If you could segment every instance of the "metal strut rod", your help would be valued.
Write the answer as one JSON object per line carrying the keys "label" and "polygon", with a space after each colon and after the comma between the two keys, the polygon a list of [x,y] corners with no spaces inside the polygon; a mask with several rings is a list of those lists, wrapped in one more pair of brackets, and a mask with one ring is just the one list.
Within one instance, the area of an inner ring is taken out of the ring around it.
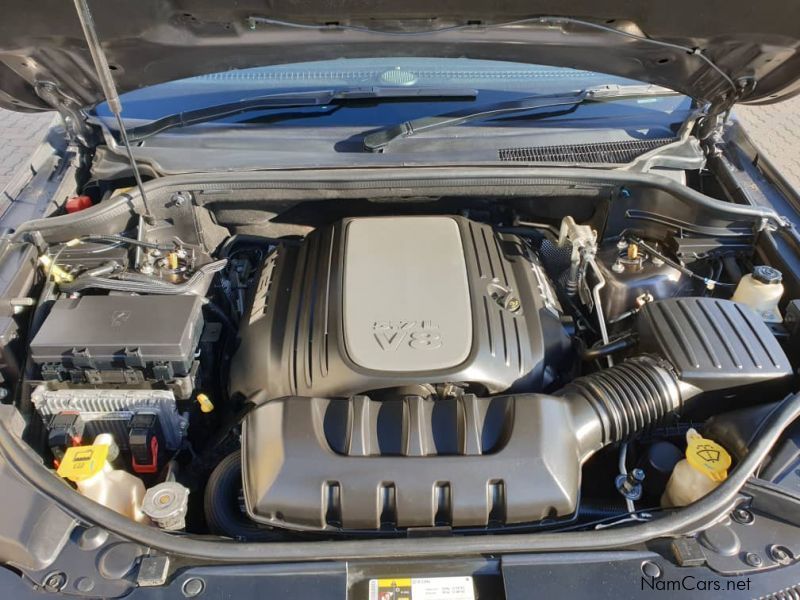
{"label": "metal strut rod", "polygon": [[106,56],[99,41],[95,25],[87,0],[74,0],[76,9],[92,58],[106,101],[116,120],[120,134],[121,140],[126,152],[144,207],[145,213],[149,216],[148,204],[142,179],[130,145],[127,133],[121,116],[122,112],[122,104],[117,91]]}

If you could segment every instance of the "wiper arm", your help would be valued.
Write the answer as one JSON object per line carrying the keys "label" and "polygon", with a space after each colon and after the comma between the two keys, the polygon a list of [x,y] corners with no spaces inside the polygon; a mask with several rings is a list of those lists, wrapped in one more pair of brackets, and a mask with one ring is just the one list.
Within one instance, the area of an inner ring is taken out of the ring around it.
{"label": "wiper arm", "polygon": [[451,99],[455,98],[474,99],[479,93],[473,89],[427,88],[364,87],[345,90],[316,90],[307,92],[271,94],[168,115],[141,126],[128,130],[129,142],[137,142],[168,130],[212,121],[239,114],[253,111],[292,108],[321,107],[334,103],[342,103],[372,99],[401,100],[430,99]]}
{"label": "wiper arm", "polygon": [[373,152],[382,150],[396,139],[411,137],[421,133],[481,120],[540,109],[564,106],[577,106],[585,102],[644,96],[677,95],[677,92],[656,85],[633,85],[627,86],[610,85],[590,88],[567,94],[533,96],[489,105],[475,109],[467,109],[433,116],[423,117],[374,131],[363,138],[364,148]]}

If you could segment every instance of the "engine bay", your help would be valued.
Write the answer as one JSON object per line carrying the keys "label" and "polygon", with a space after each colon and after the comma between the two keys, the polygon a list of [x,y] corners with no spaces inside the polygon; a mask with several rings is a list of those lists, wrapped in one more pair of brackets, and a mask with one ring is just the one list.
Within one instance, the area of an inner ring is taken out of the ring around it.
{"label": "engine bay", "polygon": [[[704,496],[742,459],[718,423],[778,401],[795,388],[800,312],[798,286],[762,248],[765,221],[737,211],[719,183],[680,171],[687,198],[673,198],[663,188],[602,182],[556,183],[438,195],[392,191],[354,198],[223,185],[164,186],[138,214],[126,212],[127,192],[97,181],[93,208],[70,215],[56,215],[16,234],[30,239],[32,299],[13,313],[26,346],[4,357],[23,375],[8,397],[26,419],[25,440],[70,487],[132,519],[164,530],[253,541],[529,531],[650,519]],[[699,439],[706,443],[705,477],[698,485],[679,473]],[[702,192],[718,196],[706,204],[691,201]]]}

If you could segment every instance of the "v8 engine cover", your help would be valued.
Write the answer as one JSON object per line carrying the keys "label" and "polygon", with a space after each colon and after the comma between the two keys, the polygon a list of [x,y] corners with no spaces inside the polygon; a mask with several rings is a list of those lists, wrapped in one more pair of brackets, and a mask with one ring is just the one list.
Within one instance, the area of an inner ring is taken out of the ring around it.
{"label": "v8 engine cover", "polygon": [[496,233],[491,227],[459,217],[444,216],[354,217],[314,231],[299,246],[283,245],[267,258],[241,331],[241,344],[232,366],[231,391],[250,395],[263,389],[269,399],[286,396],[347,397],[367,391],[420,384],[463,383],[474,385],[479,392],[495,393],[521,386],[535,389],[547,379],[545,364],[557,364],[556,355],[568,347],[555,297],[542,270],[526,242],[513,235]]}

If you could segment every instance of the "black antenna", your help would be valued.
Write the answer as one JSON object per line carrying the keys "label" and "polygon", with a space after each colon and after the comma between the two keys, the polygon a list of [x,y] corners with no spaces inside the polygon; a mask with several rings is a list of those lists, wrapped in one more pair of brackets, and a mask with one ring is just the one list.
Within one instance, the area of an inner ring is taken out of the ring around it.
{"label": "black antenna", "polygon": [[150,218],[147,200],[142,180],[130,146],[127,133],[121,116],[122,106],[107,60],[98,38],[93,18],[89,9],[87,0],[74,0],[79,19],[82,27],[107,104],[114,115],[118,126],[122,143],[126,151],[128,158],[144,207],[145,214]]}

